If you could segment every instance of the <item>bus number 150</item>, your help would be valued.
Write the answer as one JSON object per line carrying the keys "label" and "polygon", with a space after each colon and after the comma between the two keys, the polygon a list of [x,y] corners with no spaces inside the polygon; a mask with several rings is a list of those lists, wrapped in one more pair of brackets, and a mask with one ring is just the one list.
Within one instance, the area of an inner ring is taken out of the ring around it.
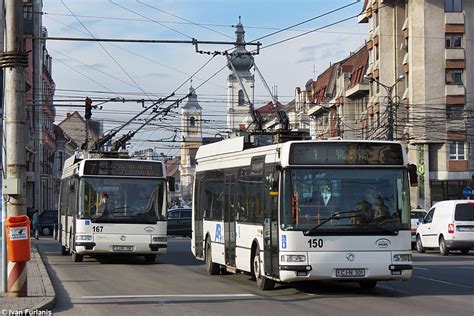
{"label": "bus number 150", "polygon": [[309,239],[308,242],[310,248],[322,248],[323,246],[323,240],[321,239],[314,238],[316,239]]}

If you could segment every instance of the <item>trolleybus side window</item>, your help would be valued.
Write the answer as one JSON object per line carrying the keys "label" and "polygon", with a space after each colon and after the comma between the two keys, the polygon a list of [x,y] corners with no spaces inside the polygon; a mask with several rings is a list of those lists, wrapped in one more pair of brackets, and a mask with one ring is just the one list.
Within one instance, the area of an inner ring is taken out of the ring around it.
{"label": "trolleybus side window", "polygon": [[76,179],[71,177],[68,182],[68,187],[65,189],[69,191],[68,198],[67,216],[75,216],[76,214],[76,193],[78,188],[77,187],[77,183]]}
{"label": "trolleybus side window", "polygon": [[61,181],[61,185],[60,190],[61,191],[60,198],[60,212],[63,216],[67,214],[68,202],[68,198],[69,194],[66,194],[66,193],[68,189],[69,191],[68,186],[69,179],[64,179]]}
{"label": "trolleybus side window", "polygon": [[259,174],[253,174],[250,168],[241,168],[239,175],[237,189],[238,220],[242,222],[255,223],[261,223],[263,218],[263,168],[259,169]]}
{"label": "trolleybus side window", "polygon": [[224,198],[224,179],[222,171],[216,171],[214,172],[206,172],[204,176],[203,182],[202,207],[204,211],[204,217],[209,220],[214,220],[218,221],[222,220],[223,216]]}

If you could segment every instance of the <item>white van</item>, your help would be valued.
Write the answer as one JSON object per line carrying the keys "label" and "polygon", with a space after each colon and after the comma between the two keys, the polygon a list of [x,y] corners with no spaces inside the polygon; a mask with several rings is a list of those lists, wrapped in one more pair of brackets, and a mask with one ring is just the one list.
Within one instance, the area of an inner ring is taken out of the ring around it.
{"label": "white van", "polygon": [[418,252],[423,253],[426,248],[439,248],[441,255],[448,255],[451,250],[460,250],[462,254],[467,254],[470,249],[474,249],[474,200],[450,200],[448,201],[442,201],[434,204],[418,227],[416,233],[416,246]]}

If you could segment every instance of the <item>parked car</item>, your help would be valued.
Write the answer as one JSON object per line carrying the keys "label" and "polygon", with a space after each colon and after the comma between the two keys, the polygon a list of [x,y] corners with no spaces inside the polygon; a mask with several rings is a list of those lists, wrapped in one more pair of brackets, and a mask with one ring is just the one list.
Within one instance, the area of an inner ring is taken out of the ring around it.
{"label": "parked car", "polygon": [[45,210],[40,214],[39,229],[41,234],[44,235],[52,235],[54,230],[57,226],[58,222],[58,211],[56,210]]}
{"label": "parked car", "polygon": [[168,235],[172,235],[191,236],[191,223],[192,217],[191,212],[192,214],[191,208],[175,208],[168,211],[168,220],[167,227]]}
{"label": "parked car", "polygon": [[411,218],[411,235],[412,249],[416,249],[416,232],[418,227],[423,220],[427,213],[425,210],[419,209],[413,209],[410,214]]}
{"label": "parked car", "polygon": [[439,248],[441,255],[448,255],[451,250],[460,250],[462,254],[467,254],[470,249],[474,249],[474,201],[468,200],[451,200],[449,201],[442,201],[437,203],[430,209],[417,230],[416,235],[416,246],[418,252],[423,253],[426,248]]}

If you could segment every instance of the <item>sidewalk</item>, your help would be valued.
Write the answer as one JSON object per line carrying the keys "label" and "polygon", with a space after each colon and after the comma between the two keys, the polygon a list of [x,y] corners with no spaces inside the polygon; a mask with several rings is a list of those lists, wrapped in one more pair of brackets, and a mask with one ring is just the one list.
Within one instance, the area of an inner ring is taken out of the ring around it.
{"label": "sidewalk", "polygon": [[27,267],[28,297],[14,298],[6,297],[7,293],[0,293],[0,311],[1,315],[6,315],[4,311],[23,311],[27,310],[32,311],[40,311],[50,310],[54,307],[55,301],[55,292],[39,252],[34,244],[32,244],[31,253],[31,259],[28,263]]}

